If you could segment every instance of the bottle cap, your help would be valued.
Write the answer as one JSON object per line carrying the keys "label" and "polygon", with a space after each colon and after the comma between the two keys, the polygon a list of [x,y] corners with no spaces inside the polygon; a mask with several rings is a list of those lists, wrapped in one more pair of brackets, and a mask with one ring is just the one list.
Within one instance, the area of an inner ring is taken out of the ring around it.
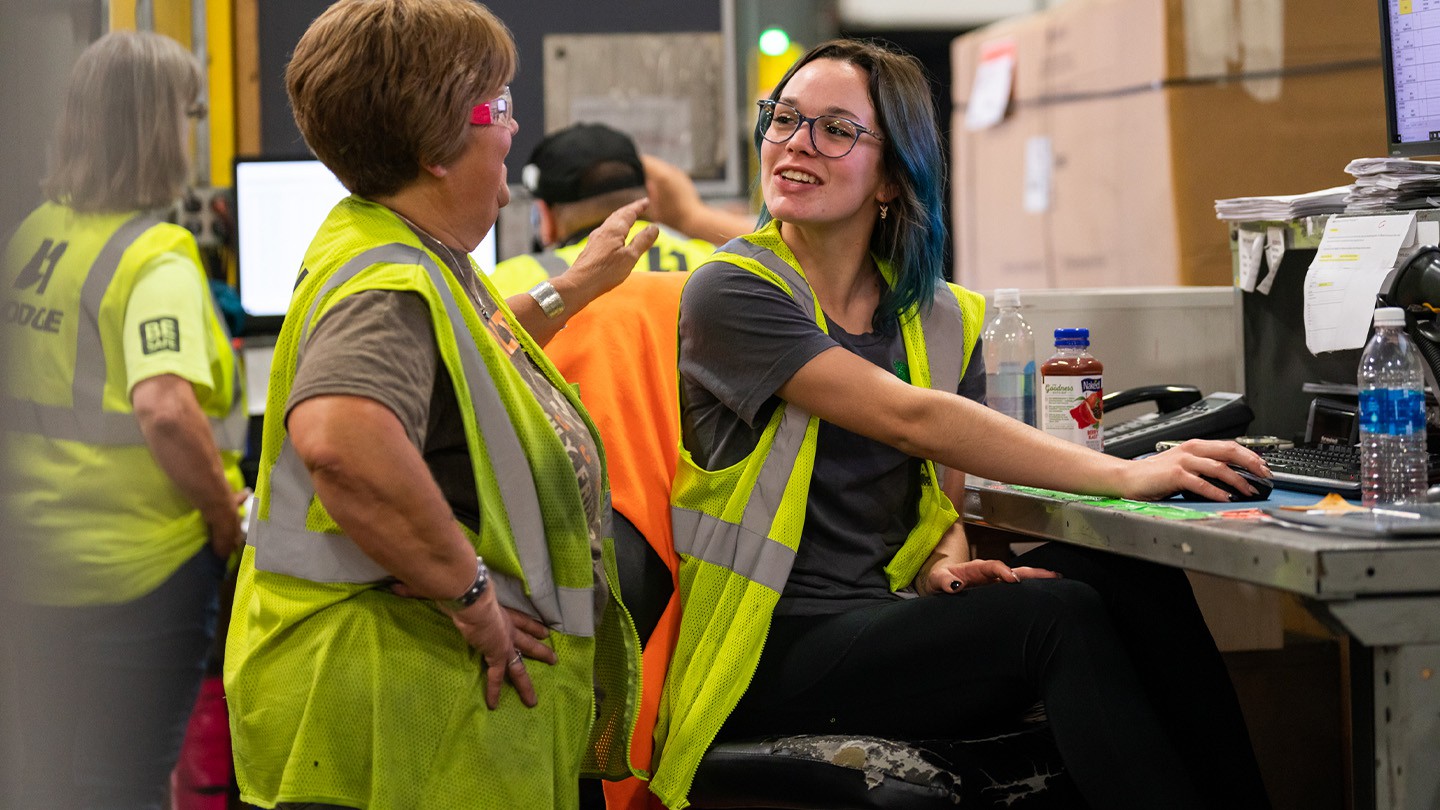
{"label": "bottle cap", "polygon": [[995,307],[1020,307],[1020,301],[1019,290],[1016,288],[999,288],[994,291],[994,303]]}
{"label": "bottle cap", "polygon": [[1374,315],[1373,322],[1375,326],[1403,326],[1405,323],[1405,309],[1397,307],[1383,307],[1375,310]]}
{"label": "bottle cap", "polygon": [[1089,328],[1057,328],[1054,333],[1056,347],[1079,347],[1084,348],[1089,346]]}

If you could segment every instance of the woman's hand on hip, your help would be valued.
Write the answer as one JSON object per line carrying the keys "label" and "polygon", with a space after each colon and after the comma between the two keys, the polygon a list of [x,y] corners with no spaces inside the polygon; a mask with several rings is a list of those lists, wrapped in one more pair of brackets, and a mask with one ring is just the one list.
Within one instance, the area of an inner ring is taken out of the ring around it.
{"label": "woman's hand on hip", "polygon": [[492,586],[476,602],[462,610],[449,613],[455,625],[469,644],[481,653],[486,666],[486,704],[491,709],[497,708],[503,684],[507,678],[513,684],[523,704],[529,708],[537,705],[537,695],[527,671],[518,644],[524,644],[528,650],[541,643],[531,633],[517,632],[515,619],[500,607]]}
{"label": "woman's hand on hip", "polygon": [[246,529],[240,511],[245,501],[251,495],[250,490],[246,488],[231,493],[231,509],[218,515],[214,520],[206,518],[211,549],[218,558],[226,559],[243,546],[246,540]]}
{"label": "woman's hand on hip", "polygon": [[1026,579],[1039,579],[1060,578],[1059,574],[1046,569],[1030,567],[1011,567],[998,560],[978,559],[964,562],[938,563],[931,568],[926,579],[926,592],[932,594],[956,593],[967,588],[993,583],[1016,583]]}
{"label": "woman's hand on hip", "polygon": [[542,622],[526,614],[511,608],[503,608],[512,626],[512,638],[518,651],[525,657],[537,660],[550,665],[557,663],[558,659],[556,652],[542,641],[549,637],[550,631]]}

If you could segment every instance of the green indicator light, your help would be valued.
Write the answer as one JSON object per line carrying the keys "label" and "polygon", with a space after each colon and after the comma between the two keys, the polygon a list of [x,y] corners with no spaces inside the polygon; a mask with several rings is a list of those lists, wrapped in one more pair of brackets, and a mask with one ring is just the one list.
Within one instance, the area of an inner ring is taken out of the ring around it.
{"label": "green indicator light", "polygon": [[790,45],[790,37],[785,30],[778,28],[769,28],[762,32],[759,37],[758,47],[761,53],[768,56],[779,56],[785,53]]}

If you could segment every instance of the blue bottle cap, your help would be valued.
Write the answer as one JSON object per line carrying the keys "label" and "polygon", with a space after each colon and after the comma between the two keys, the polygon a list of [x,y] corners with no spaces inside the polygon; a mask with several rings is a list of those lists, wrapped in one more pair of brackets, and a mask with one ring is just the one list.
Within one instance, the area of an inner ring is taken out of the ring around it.
{"label": "blue bottle cap", "polygon": [[1089,346],[1089,328],[1057,328],[1054,332],[1055,343],[1056,347],[1078,347],[1085,348]]}

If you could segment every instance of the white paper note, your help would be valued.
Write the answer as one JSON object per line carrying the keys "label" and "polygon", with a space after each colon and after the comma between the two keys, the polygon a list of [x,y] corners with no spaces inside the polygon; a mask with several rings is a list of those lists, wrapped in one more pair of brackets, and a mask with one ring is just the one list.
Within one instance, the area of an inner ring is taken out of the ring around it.
{"label": "white paper note", "polygon": [[1244,292],[1253,292],[1258,278],[1264,251],[1265,232],[1241,230],[1237,233],[1238,241],[1238,285]]}
{"label": "white paper note", "polygon": [[1270,226],[1266,232],[1266,242],[1265,253],[1269,271],[1257,286],[1257,291],[1263,295],[1269,294],[1278,276],[1278,272],[1286,250],[1286,232],[1284,227],[1278,226]]}
{"label": "white paper note", "polygon": [[1373,315],[1376,294],[1395,263],[1402,244],[1414,238],[1415,214],[1351,217],[1332,217],[1327,225],[1315,258],[1306,275],[1303,300],[1307,347],[1314,353],[1363,347]]}
{"label": "white paper note", "polygon": [[1440,221],[1436,221],[1432,220],[1428,221],[1417,221],[1416,228],[1416,243],[1420,245],[1440,245]]}
{"label": "white paper note", "polygon": [[990,128],[1002,121],[1008,109],[1012,89],[1016,60],[1016,47],[1013,39],[1002,39],[983,44],[966,110],[965,129],[972,131]]}

